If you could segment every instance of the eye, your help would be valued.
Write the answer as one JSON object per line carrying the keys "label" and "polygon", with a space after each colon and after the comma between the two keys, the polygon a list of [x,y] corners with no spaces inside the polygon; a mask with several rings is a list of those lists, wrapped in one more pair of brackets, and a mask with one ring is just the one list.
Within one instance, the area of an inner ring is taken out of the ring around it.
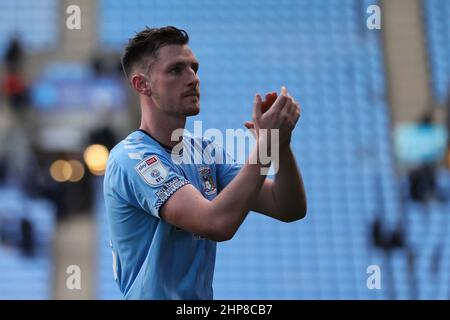
{"label": "eye", "polygon": [[197,73],[199,69],[199,65],[197,64],[193,64],[191,67],[194,72]]}
{"label": "eye", "polygon": [[181,67],[177,66],[178,67],[175,67],[171,69],[170,69],[169,73],[172,74],[176,75],[181,73],[182,70]]}

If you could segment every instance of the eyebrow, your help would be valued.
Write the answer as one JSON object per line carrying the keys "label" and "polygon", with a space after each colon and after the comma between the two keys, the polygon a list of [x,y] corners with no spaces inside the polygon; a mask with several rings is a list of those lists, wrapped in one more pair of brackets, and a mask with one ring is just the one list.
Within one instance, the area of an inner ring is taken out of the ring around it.
{"label": "eyebrow", "polygon": [[199,63],[197,61],[192,63],[190,63],[182,61],[178,61],[173,63],[169,65],[168,65],[166,69],[168,69],[179,66],[187,66],[185,65],[193,66],[197,67],[198,70],[199,66]]}

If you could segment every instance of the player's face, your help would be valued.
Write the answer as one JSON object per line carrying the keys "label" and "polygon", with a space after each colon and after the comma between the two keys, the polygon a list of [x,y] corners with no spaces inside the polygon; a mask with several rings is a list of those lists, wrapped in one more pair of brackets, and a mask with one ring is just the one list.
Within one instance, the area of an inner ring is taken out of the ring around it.
{"label": "player's face", "polygon": [[166,45],[158,50],[157,59],[151,64],[150,73],[150,80],[151,96],[156,106],[164,111],[174,115],[189,116],[198,114],[200,110],[200,97],[199,78],[197,73],[199,66],[198,62],[190,48],[186,45]]}

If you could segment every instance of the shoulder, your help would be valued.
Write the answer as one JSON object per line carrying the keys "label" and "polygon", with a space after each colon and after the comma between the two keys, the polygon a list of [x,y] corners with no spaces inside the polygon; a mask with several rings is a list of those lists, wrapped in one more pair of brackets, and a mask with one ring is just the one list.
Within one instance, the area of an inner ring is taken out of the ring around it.
{"label": "shoulder", "polygon": [[191,133],[190,132],[186,132],[183,137],[184,143],[184,147],[190,146],[195,149],[204,151],[206,149],[222,149],[222,142],[214,141],[212,139],[202,136],[195,136]]}
{"label": "shoulder", "polygon": [[145,163],[151,164],[157,161],[164,161],[168,156],[166,151],[158,144],[150,140],[145,138],[144,134],[138,131],[135,131],[117,144],[111,151],[108,160],[107,169],[108,171],[108,167],[115,167],[124,172],[134,171],[138,170],[138,167]]}

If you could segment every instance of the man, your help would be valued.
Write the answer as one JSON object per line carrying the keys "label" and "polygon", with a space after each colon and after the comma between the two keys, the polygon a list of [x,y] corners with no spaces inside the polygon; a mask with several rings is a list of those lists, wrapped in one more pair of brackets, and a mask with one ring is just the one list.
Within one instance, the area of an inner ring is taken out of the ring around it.
{"label": "man", "polygon": [[[115,278],[125,299],[213,299],[212,283],[217,242],[231,239],[251,209],[288,223],[302,218],[306,215],[306,199],[301,177],[289,145],[292,131],[300,115],[299,105],[287,94],[286,88],[264,115],[261,110],[263,102],[259,95],[255,96],[253,122],[247,122],[245,126],[253,128],[257,143],[246,163],[242,166],[234,163],[175,163],[173,148],[180,143],[184,146],[204,150],[211,142],[201,137],[181,136],[182,141],[172,141],[172,132],[185,127],[186,117],[198,114],[200,109],[200,96],[198,71],[199,63],[189,47],[187,33],[174,27],[166,27],[155,29],[145,29],[130,40],[122,60],[124,71],[133,88],[139,95],[142,115],[140,129],[132,133],[112,150],[108,162],[104,180],[104,190],[113,254]],[[271,163],[263,163],[258,155],[258,148],[263,146],[270,148],[279,147],[279,169],[273,182],[261,174],[261,170],[268,167]],[[264,130],[279,129],[279,145],[273,146],[268,136],[260,133]],[[216,146],[215,150],[230,160],[223,148]]]}

